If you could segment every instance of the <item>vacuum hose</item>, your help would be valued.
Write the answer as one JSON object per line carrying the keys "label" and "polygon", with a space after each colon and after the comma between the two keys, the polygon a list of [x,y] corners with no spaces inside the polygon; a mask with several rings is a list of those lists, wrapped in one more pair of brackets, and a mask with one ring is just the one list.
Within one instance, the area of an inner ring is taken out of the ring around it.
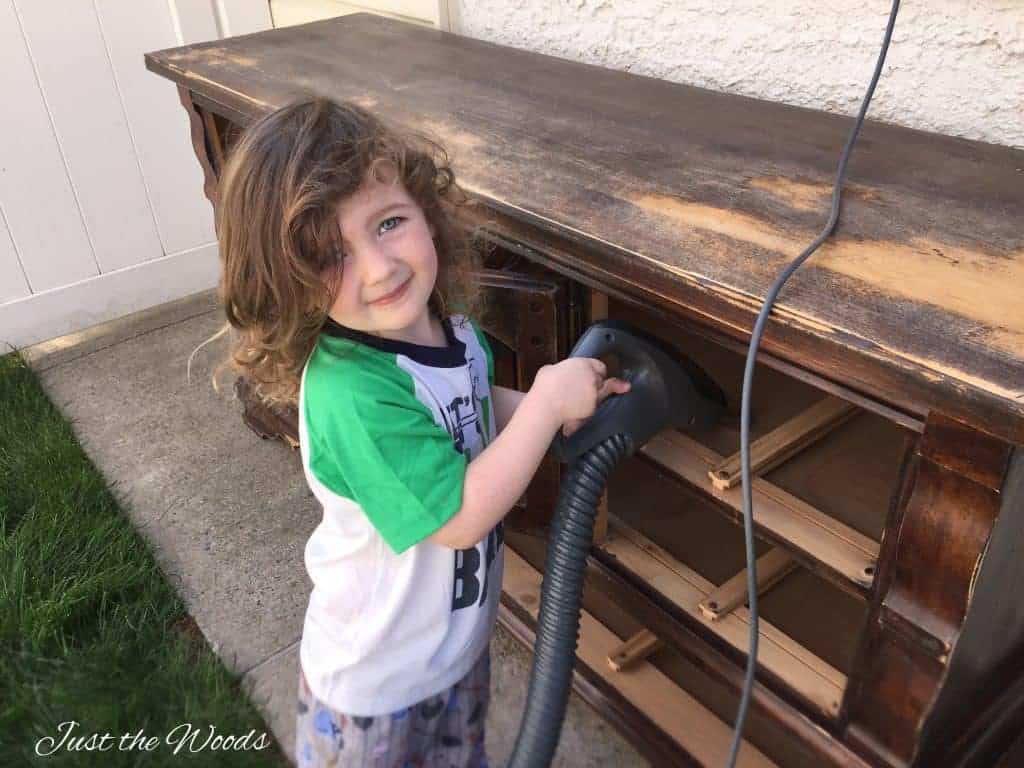
{"label": "vacuum hose", "polygon": [[591,546],[596,511],[610,474],[618,462],[633,451],[632,440],[625,434],[614,434],[587,451],[569,466],[556,508],[546,557],[535,646],[535,658],[530,677],[526,705],[518,737],[509,764],[510,768],[546,768],[550,764],[557,746],[569,696],[579,629],[586,558]]}
{"label": "vacuum hose", "polygon": [[509,766],[516,768],[547,768],[555,753],[568,701],[578,638],[586,559],[591,548],[595,514],[609,476],[618,462],[665,428],[696,431],[713,426],[727,406],[725,395],[714,381],[693,361],[658,338],[618,320],[606,319],[587,328],[572,350],[571,357],[609,358],[609,373],[630,382],[628,393],[611,395],[600,404],[593,415],[567,438],[559,429],[549,453],[568,466],[555,510],[547,551],[535,643],[535,655],[529,683],[525,712]]}

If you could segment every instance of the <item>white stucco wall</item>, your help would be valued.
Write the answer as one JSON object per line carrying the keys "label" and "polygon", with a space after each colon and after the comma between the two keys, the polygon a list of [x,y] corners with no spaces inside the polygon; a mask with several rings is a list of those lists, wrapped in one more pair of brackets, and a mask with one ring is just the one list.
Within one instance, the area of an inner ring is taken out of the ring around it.
{"label": "white stucco wall", "polygon": [[[696,0],[451,0],[453,30],[468,36],[565,58],[718,90],[855,116],[874,67],[892,2],[886,0]],[[905,0],[901,5],[890,50],[868,114],[871,119],[1024,149],[1024,0]]]}

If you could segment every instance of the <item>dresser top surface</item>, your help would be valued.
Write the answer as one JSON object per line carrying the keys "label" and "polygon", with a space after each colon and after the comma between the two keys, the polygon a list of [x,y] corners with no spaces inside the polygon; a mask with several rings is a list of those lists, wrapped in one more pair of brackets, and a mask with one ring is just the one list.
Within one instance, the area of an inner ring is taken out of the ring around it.
{"label": "dresser top surface", "polygon": [[[581,245],[579,270],[611,269],[630,280],[632,294],[683,292],[693,309],[747,337],[773,278],[818,235],[828,218],[836,167],[852,118],[701,89],[467,38],[367,14],[355,15],[147,54],[146,67],[190,89],[238,119],[250,119],[302,95],[315,94],[356,102],[403,127],[427,131],[447,147],[459,183],[497,212]],[[961,399],[953,411],[1018,443],[1024,438],[1024,151],[867,121],[851,157],[837,232],[800,268],[782,291],[765,335],[765,349],[791,331],[829,353],[801,364],[840,382],[850,372],[853,387],[894,403],[904,400],[883,388],[905,380],[926,408]]]}

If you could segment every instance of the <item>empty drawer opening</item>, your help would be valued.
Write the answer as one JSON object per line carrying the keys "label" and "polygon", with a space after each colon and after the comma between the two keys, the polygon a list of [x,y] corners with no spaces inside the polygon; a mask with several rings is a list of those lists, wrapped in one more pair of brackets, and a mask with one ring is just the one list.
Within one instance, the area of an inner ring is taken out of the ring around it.
{"label": "empty drawer opening", "polygon": [[[866,597],[874,581],[882,530],[897,483],[902,455],[914,433],[908,428],[760,363],[755,368],[751,425],[754,516],[759,536],[794,554],[802,564],[849,591]],[[609,303],[609,314],[653,333],[694,360],[722,387],[730,402],[730,413],[714,428],[696,436],[666,429],[640,449],[638,455],[714,501],[713,507],[736,523],[742,523],[742,497],[739,468],[739,409],[744,361],[743,355],[688,330],[666,324],[644,311],[613,301]]]}
{"label": "empty drawer opening", "polygon": [[[617,467],[608,484],[608,535],[597,547],[597,555],[673,606],[674,612],[716,644],[725,646],[744,664],[750,636],[745,587],[737,592],[724,589],[732,579],[743,583],[745,562],[741,530],[717,513],[710,502],[674,477],[636,459],[627,459]],[[837,716],[867,611],[867,603],[796,563],[782,550],[760,539],[756,550],[766,576],[772,556],[782,556],[775,579],[760,592],[760,631],[759,666],[784,692],[795,694],[807,707],[830,719]]]}

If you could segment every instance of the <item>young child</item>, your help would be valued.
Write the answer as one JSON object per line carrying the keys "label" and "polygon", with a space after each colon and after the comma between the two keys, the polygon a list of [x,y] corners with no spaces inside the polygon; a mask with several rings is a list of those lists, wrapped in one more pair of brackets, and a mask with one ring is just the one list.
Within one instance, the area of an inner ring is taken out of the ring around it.
{"label": "young child", "polygon": [[487,340],[470,316],[479,307],[479,290],[470,277],[479,260],[470,238],[451,223],[452,206],[466,203],[442,148],[428,139],[395,131],[360,107],[308,98],[256,120],[239,138],[222,173],[217,202],[218,235],[224,266],[220,295],[237,340],[228,365],[250,377],[267,403],[297,403],[304,478],[325,512],[304,550],[312,586],[301,639],[296,747],[299,766],[485,766],[484,732],[489,690],[489,644],[500,596],[503,560],[502,519],[524,491],[559,428],[570,435],[609,394],[628,391],[627,382],[607,377],[602,361],[575,357],[541,369],[527,394],[495,386],[493,358]]}

